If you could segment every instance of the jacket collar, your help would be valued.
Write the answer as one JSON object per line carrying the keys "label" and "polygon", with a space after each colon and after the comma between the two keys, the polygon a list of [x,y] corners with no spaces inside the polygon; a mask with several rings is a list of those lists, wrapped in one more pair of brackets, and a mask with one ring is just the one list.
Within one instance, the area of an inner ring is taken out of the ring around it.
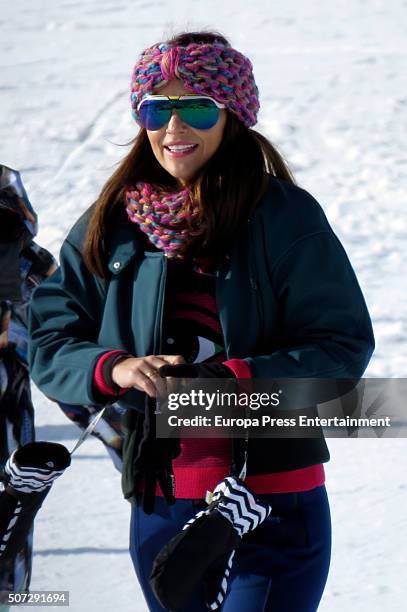
{"label": "jacket collar", "polygon": [[[136,257],[147,251],[146,248],[146,239],[144,235],[136,224],[130,222],[124,207],[119,210],[117,217],[112,221],[112,229],[109,240],[109,254],[108,267],[111,273],[115,275],[119,273]],[[253,223],[261,213],[264,208],[267,201],[267,194],[264,195],[251,219]],[[269,178],[269,188],[276,179],[272,175]],[[154,252],[154,256],[164,256],[164,253]]]}

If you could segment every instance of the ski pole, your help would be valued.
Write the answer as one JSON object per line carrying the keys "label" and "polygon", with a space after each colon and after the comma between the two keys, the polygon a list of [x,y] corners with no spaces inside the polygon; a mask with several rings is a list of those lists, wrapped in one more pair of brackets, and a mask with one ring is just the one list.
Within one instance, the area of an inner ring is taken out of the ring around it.
{"label": "ski pole", "polygon": [[75,445],[70,453],[71,456],[79,447],[85,440],[93,431],[104,413],[107,407],[111,405],[111,403],[107,403],[103,408],[92,420],[86,428],[82,433]]}

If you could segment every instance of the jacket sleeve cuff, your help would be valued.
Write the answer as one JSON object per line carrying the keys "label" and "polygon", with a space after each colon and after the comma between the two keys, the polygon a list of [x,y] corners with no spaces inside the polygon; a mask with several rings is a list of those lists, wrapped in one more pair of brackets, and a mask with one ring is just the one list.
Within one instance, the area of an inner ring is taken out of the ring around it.
{"label": "jacket sleeve cuff", "polygon": [[234,376],[238,379],[252,378],[252,373],[250,367],[245,360],[239,359],[231,359],[226,361],[221,364],[227,367],[233,372]]}
{"label": "jacket sleeve cuff", "polygon": [[94,385],[99,392],[104,395],[115,396],[120,396],[127,392],[128,388],[121,388],[108,382],[107,380],[106,372],[110,365],[111,369],[119,356],[127,356],[126,351],[118,350],[113,350],[103,354],[96,363],[93,380]]}

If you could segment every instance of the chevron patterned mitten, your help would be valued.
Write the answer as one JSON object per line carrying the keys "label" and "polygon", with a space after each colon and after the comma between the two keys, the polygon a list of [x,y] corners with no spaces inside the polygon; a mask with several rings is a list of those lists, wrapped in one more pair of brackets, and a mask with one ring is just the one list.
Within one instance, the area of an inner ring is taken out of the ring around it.
{"label": "chevron patterned mitten", "polygon": [[221,606],[226,594],[230,571],[235,553],[244,535],[258,527],[271,514],[271,506],[258,501],[254,495],[241,479],[230,476],[219,483],[215,489],[210,505],[186,523],[182,531],[173,538],[163,548],[155,558],[150,579],[151,586],[158,600],[163,607],[176,611],[184,606],[197,588],[203,583],[205,588],[207,607],[211,610],[217,610]]}
{"label": "chevron patterned mitten", "polygon": [[5,470],[6,477],[5,488],[0,494],[0,564],[13,558],[23,547],[28,533],[36,515],[51,487],[55,479],[59,477],[70,464],[71,460],[70,454],[66,447],[60,444],[47,442],[34,442],[25,445],[14,451],[6,463]]}

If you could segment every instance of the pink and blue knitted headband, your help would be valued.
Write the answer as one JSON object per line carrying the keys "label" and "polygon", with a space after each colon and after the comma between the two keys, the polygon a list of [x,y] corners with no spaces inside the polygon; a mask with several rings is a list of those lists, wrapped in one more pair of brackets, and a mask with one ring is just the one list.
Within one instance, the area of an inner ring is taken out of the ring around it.
{"label": "pink and blue knitted headband", "polygon": [[131,101],[133,118],[137,118],[137,106],[144,96],[165,85],[167,81],[178,78],[182,81],[186,89],[192,93],[208,95],[224,105],[232,112],[249,128],[257,123],[257,113],[259,109],[258,90],[254,78],[252,65],[249,59],[239,52],[231,47],[216,43],[192,43],[185,46],[178,46],[172,47],[164,43],[157,44],[143,51],[133,70],[131,82]]}

